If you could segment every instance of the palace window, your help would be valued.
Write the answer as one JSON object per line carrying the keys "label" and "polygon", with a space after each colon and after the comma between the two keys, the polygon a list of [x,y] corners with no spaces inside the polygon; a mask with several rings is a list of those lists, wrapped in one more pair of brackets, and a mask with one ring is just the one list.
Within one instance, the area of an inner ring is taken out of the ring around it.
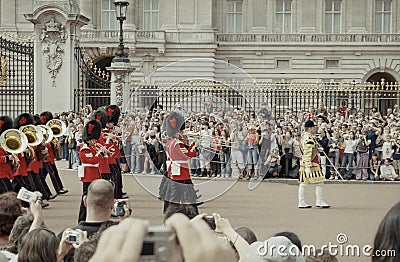
{"label": "palace window", "polygon": [[276,3],[276,32],[279,33],[291,33],[292,29],[291,22],[292,24],[292,18],[291,1],[285,0],[278,0]]}
{"label": "palace window", "polygon": [[341,21],[341,1],[333,0],[327,0],[325,3],[325,32],[328,33],[340,33]]}
{"label": "palace window", "polygon": [[391,1],[389,0],[376,0],[375,3],[375,32],[378,33],[390,33],[391,29]]}
{"label": "palace window", "polygon": [[102,0],[101,3],[101,29],[106,30],[114,30],[118,28],[117,26],[118,24],[116,19],[116,15],[114,3],[114,0]]}
{"label": "palace window", "polygon": [[159,14],[159,0],[144,0],[143,15],[143,29],[146,30],[158,30],[159,26],[158,24]]}
{"label": "palace window", "polygon": [[227,33],[242,33],[243,31],[243,8],[242,10],[243,2],[241,1],[227,1]]}

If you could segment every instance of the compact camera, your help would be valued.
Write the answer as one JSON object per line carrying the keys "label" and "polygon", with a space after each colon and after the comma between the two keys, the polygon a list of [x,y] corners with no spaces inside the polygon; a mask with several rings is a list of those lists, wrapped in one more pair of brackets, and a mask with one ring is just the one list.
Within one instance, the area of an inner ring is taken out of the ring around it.
{"label": "compact camera", "polygon": [[212,230],[215,230],[216,228],[216,226],[214,216],[210,215],[207,215],[203,217],[203,220],[209,225]]}
{"label": "compact camera", "polygon": [[68,230],[66,234],[67,234],[67,237],[66,242],[68,243],[72,243],[70,244],[74,243],[79,244],[80,240],[80,236],[79,232],[78,232],[74,230]]}
{"label": "compact camera", "polygon": [[26,188],[22,187],[19,192],[17,196],[17,198],[23,201],[30,203],[30,202],[34,202],[38,199],[39,195],[33,192],[27,190]]}
{"label": "compact camera", "polygon": [[117,217],[121,217],[125,215],[125,211],[124,207],[125,203],[120,201],[118,201],[114,203],[114,206],[112,212],[112,216]]}
{"label": "compact camera", "polygon": [[183,260],[181,247],[180,246],[178,240],[174,231],[168,227],[162,226],[149,226],[148,230],[144,238],[143,246],[141,254],[139,261],[143,262],[158,261],[171,261],[182,262]]}

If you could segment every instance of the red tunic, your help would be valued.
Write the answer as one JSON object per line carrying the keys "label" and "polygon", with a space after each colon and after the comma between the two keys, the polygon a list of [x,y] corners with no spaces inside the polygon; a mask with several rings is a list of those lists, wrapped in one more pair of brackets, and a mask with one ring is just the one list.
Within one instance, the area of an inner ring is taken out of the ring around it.
{"label": "red tunic", "polygon": [[20,163],[19,167],[13,175],[13,176],[17,176],[21,175],[24,176],[28,176],[27,164],[26,159],[24,156],[24,153],[20,153],[19,155],[18,153],[18,157],[20,161]]}
{"label": "red tunic", "polygon": [[[99,159],[99,170],[100,174],[107,174],[111,173],[109,166],[109,158],[107,157],[102,157],[100,158]],[[102,134],[97,142],[103,146],[107,147],[105,143],[105,140],[103,135]]]}
{"label": "red tunic", "polygon": [[102,130],[103,135],[101,137],[107,149],[114,152],[114,154],[108,157],[108,164],[117,164],[117,163],[116,159],[121,157],[120,152],[118,146],[118,141],[112,141],[114,142],[108,141],[107,141],[108,139],[106,138],[110,131],[110,130],[106,128]]}
{"label": "red tunic", "polygon": [[[42,169],[43,165],[42,161],[40,161],[38,160],[38,156],[35,152],[35,157],[34,159],[28,168],[28,171],[32,171],[36,174],[38,174],[40,169],[41,167]],[[36,150],[37,146],[34,146],[33,148],[35,151],[36,153]]]}
{"label": "red tunic", "polygon": [[190,175],[188,161],[192,157],[196,156],[196,151],[194,145],[189,146],[185,146],[181,141],[175,138],[171,138],[167,140],[166,147],[166,151],[168,158],[167,162],[168,168],[168,178],[175,180],[190,180]]}
{"label": "red tunic", "polygon": [[7,178],[12,179],[12,169],[11,165],[7,160],[7,154],[1,147],[0,150],[0,178]]}
{"label": "red tunic", "polygon": [[53,147],[51,146],[51,142],[49,143],[47,143],[46,146],[48,150],[48,154],[45,160],[44,161],[44,162],[48,162],[52,164],[55,164],[55,156]]}
{"label": "red tunic", "polygon": [[81,182],[91,182],[97,179],[100,179],[99,164],[99,160],[101,157],[96,151],[94,148],[90,147],[86,144],[84,144],[81,148],[79,152],[79,156],[82,164],[83,167],[84,165],[84,177],[80,178]]}

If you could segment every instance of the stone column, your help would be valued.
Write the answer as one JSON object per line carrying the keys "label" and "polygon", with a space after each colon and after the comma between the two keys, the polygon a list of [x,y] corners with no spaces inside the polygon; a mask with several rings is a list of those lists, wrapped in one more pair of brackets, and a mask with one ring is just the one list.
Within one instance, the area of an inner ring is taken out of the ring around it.
{"label": "stone column", "polygon": [[111,95],[110,104],[114,104],[120,107],[124,111],[126,110],[130,97],[130,84],[131,78],[130,74],[134,69],[130,63],[120,62],[112,62],[110,67],[105,68],[111,73]]}
{"label": "stone column", "polygon": [[77,83],[76,63],[74,59],[74,53],[75,41],[79,41],[80,28],[89,22],[88,18],[78,14],[65,13],[66,10],[56,5],[48,5],[44,8],[42,7],[36,8],[32,14],[26,14],[25,18],[34,24],[34,33],[35,37],[34,41],[34,63],[36,68],[34,77],[35,99],[39,103],[35,103],[35,112],[40,112],[47,110],[54,112],[59,112],[72,110],[74,106],[74,88]]}

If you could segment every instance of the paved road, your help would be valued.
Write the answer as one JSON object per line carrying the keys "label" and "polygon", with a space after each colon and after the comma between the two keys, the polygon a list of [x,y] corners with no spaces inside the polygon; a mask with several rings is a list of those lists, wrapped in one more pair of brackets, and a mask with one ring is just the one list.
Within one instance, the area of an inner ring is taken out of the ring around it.
{"label": "paved road", "polygon": [[[295,180],[288,184],[276,180],[271,182],[263,182],[255,190],[249,191],[247,182],[239,181],[228,191],[217,198],[200,206],[200,212],[212,213],[217,212],[229,219],[234,227],[247,226],[254,230],[260,240],[264,240],[274,232],[285,231],[293,231],[299,235],[303,244],[313,245],[319,247],[330,242],[337,244],[336,238],[339,233],[343,233],[347,235],[349,245],[371,245],[378,226],[385,214],[400,198],[400,183],[338,183],[325,185],[326,201],[332,205],[332,209],[318,209],[298,210],[297,205],[297,188]],[[76,225],[81,191],[81,184],[76,176],[76,171],[61,169],[60,173],[65,186],[71,191],[66,195],[60,196],[50,202],[50,207],[44,211],[45,221],[49,228],[57,232],[68,226]],[[162,202],[142,188],[130,174],[124,177],[124,191],[129,193],[134,217],[147,219],[153,224],[161,224],[163,220],[162,209]],[[306,194],[306,199],[310,203],[315,202],[314,187],[309,185]],[[366,258],[351,258],[345,257],[338,261],[370,261]],[[62,167],[65,163],[57,163]]]}

